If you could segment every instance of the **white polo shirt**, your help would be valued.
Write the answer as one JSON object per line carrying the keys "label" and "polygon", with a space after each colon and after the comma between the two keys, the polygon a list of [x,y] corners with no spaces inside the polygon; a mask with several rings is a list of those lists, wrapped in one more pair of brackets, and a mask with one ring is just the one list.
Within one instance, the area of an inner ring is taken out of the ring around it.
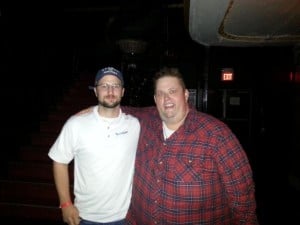
{"label": "white polo shirt", "polygon": [[92,112],[81,115],[75,115],[69,118],[63,127],[57,139],[51,148],[48,155],[51,159],[60,163],[69,164],[74,158],[74,184],[75,204],[79,211],[82,218],[88,220],[96,222],[110,222],[120,220],[125,218],[130,202],[134,169],[134,164],[140,129],[140,125],[138,119],[130,115],[127,115],[120,110],[120,114],[117,118],[110,120],[99,116],[98,111],[98,106],[95,106]]}

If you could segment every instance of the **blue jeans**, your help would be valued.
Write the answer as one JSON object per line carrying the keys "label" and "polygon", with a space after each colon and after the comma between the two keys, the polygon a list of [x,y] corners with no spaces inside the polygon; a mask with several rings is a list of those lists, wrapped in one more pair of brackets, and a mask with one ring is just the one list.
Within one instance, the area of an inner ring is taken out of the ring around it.
{"label": "blue jeans", "polygon": [[125,220],[121,220],[113,222],[103,223],[94,222],[82,219],[81,220],[79,225],[125,225]]}

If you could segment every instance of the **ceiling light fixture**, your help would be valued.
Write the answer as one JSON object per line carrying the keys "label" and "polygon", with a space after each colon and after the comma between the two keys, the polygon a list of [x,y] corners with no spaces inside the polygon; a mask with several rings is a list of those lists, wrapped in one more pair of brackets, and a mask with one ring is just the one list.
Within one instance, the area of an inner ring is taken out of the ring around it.
{"label": "ceiling light fixture", "polygon": [[122,52],[128,54],[134,55],[143,53],[146,49],[147,44],[145,41],[136,39],[120,39],[122,40],[118,40],[117,43],[119,46]]}

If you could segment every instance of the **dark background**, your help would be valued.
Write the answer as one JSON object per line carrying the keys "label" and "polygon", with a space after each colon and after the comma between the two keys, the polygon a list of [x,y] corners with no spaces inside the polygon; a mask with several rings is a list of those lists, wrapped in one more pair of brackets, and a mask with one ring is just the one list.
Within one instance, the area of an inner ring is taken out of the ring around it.
{"label": "dark background", "polygon": [[[0,24],[1,30],[1,63],[0,68],[1,80],[0,84],[1,110],[1,148],[2,162],[14,158],[19,146],[29,141],[31,132],[37,129],[40,120],[44,118],[81,73],[96,73],[98,69],[107,66],[116,66],[124,72],[126,87],[126,94],[122,104],[137,106],[153,105],[151,76],[162,66],[167,65],[179,67],[183,74],[188,88],[196,90],[196,107],[217,117],[227,123],[239,138],[249,157],[257,184],[257,192],[259,207],[259,214],[262,221],[276,221],[283,211],[290,212],[281,219],[292,218],[298,209],[290,206],[298,203],[299,181],[299,77],[299,51],[293,46],[243,47],[211,47],[203,46],[191,40],[186,24],[186,18],[181,1],[102,1],[98,3],[63,5],[27,5],[1,8]],[[127,53],[121,50],[118,41],[127,38],[144,41],[148,44],[143,52],[136,54]],[[220,78],[222,68],[234,68],[234,82],[222,82]],[[239,99],[240,104],[236,105],[229,103],[233,99]]]}

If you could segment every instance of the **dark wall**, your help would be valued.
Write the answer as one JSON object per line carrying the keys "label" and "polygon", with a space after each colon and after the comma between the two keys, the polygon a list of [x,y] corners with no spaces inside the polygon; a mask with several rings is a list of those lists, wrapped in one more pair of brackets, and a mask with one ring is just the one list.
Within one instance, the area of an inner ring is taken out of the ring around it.
{"label": "dark wall", "polygon": [[1,32],[0,55],[1,53],[0,71],[1,75],[0,90],[0,96],[2,100],[1,120],[2,154],[1,160],[5,161],[7,158],[15,157],[15,153],[20,145],[28,142],[30,131],[37,129],[38,123],[54,105],[57,100],[61,97],[66,87],[71,83],[73,78],[72,69],[72,49],[62,44],[62,40],[59,36],[61,30],[55,21],[60,16],[54,17],[46,14],[52,10],[39,11],[32,8],[1,8],[0,24]]}
{"label": "dark wall", "polygon": [[[299,93],[300,87],[298,83],[291,79],[291,73],[296,74],[296,68],[294,54],[294,48],[291,46],[284,47],[234,48],[215,48],[211,50],[210,60],[209,87],[213,92],[212,96],[218,95],[217,90],[233,90],[232,96],[237,97],[241,97],[242,104],[244,92],[238,93],[238,90],[245,90],[250,98],[244,98],[246,102],[249,101],[248,108],[249,115],[243,116],[245,107],[228,105],[229,112],[231,108],[236,114],[233,115],[237,120],[222,118],[225,122],[229,124],[244,146],[249,157],[254,173],[256,183],[260,218],[268,224],[272,224],[279,220],[284,220],[284,217],[291,217],[296,208],[289,206],[291,202],[297,202],[299,198],[299,190],[290,192],[288,178],[291,172],[299,175],[299,167],[294,165],[299,165],[299,145],[295,144],[295,140],[299,140],[299,133],[295,132],[296,127],[299,122],[299,116],[295,112],[299,112]],[[233,68],[235,76],[233,82],[220,82],[220,72],[222,68],[229,68]],[[212,107],[211,113],[219,116],[222,109],[222,96],[208,103],[214,105],[218,103],[220,107]],[[299,177],[293,181],[299,182]],[[287,215],[281,213],[286,210]],[[238,120],[241,118],[249,120]]]}
{"label": "dark wall", "polygon": [[[298,156],[299,156],[299,83],[291,82],[290,73],[295,71],[294,51],[292,46],[279,47],[252,47],[246,48],[204,47],[194,42],[186,35],[182,38],[177,37],[171,40],[167,50],[165,45],[150,46],[143,55],[134,56],[130,62],[136,64],[136,68],[131,70],[127,67],[129,62],[115,44],[107,41],[101,32],[104,25],[103,21],[96,26],[90,22],[96,19],[90,16],[84,23],[79,17],[64,17],[61,11],[49,7],[42,10],[2,9],[0,20],[2,41],[0,47],[1,61],[0,71],[1,75],[0,90],[0,96],[2,101],[1,118],[2,155],[1,160],[5,161],[10,158],[14,158],[19,146],[24,143],[28,142],[31,132],[37,129],[40,120],[46,116],[80,72],[96,72],[99,68],[110,65],[115,65],[122,69],[127,83],[125,104],[141,106],[153,104],[151,76],[161,67],[166,65],[179,67],[183,74],[188,88],[197,90],[197,108],[202,109],[199,105],[203,103],[203,91],[207,88],[208,94],[207,107],[205,111],[221,119],[230,126],[239,139],[246,150],[253,168],[259,196],[262,200],[261,204],[269,204],[270,212],[263,213],[268,216],[279,214],[283,207],[277,202],[291,200],[285,196],[288,179],[288,170],[292,170],[296,177],[300,177]],[[241,105],[235,106],[226,103],[229,116],[223,117],[224,103],[224,93],[228,94],[227,101],[230,97],[240,97]],[[222,68],[234,68],[234,81],[227,83],[221,82],[220,77]],[[286,162],[291,165],[285,167]]]}

